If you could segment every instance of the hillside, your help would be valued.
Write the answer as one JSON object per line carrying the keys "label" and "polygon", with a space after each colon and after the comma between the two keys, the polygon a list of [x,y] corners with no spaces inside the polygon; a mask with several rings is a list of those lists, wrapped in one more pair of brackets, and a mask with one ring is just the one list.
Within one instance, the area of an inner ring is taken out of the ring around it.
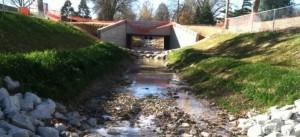
{"label": "hillside", "polygon": [[70,26],[63,23],[58,23],[48,20],[44,20],[32,17],[27,17],[22,15],[11,13],[6,13],[0,12],[0,52],[24,52],[41,50],[59,48],[64,48],[62,49],[71,48],[76,48],[88,46],[96,42],[95,40],[85,35],[80,31]]}
{"label": "hillside", "polygon": [[[112,44],[103,42],[98,43],[95,39],[72,27],[63,23],[59,23],[48,20],[44,20],[11,13],[7,13],[3,14],[1,11],[0,16],[0,85],[5,86],[3,79],[5,76],[9,76],[20,82],[20,88],[15,91],[31,91],[43,97],[51,98],[63,101],[68,101],[77,95],[90,82],[104,74],[108,74],[116,69],[118,65],[127,55],[125,51]],[[14,93],[14,90],[9,91]]]}
{"label": "hillside", "polygon": [[300,45],[300,29],[292,29],[283,31],[240,34],[225,34],[213,35],[211,38],[190,47],[173,52],[170,56],[170,67],[180,70],[180,75],[184,78],[200,93],[206,94],[220,105],[235,113],[245,111],[249,109],[255,108],[263,111],[266,107],[274,105],[283,105],[291,103],[295,100],[300,98]]}

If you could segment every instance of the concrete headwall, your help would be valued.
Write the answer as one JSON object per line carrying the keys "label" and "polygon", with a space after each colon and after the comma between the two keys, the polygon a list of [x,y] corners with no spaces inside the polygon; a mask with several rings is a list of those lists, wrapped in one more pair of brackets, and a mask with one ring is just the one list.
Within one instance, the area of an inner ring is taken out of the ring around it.
{"label": "concrete headwall", "polygon": [[[171,32],[170,29],[172,26],[170,22],[154,22],[136,21],[127,21],[127,34],[144,35],[164,36],[169,36]],[[145,30],[147,31],[142,31]]]}
{"label": "concrete headwall", "polygon": [[168,48],[173,49],[180,48],[191,45],[198,41],[199,37],[199,34],[196,32],[182,26],[174,23],[171,31],[170,42],[170,47]]}
{"label": "concrete headwall", "polygon": [[121,47],[126,47],[126,33],[127,35],[126,28],[126,21],[123,20],[123,21],[118,22],[112,25],[108,26],[98,29],[98,38],[102,39],[102,40],[111,42]]}

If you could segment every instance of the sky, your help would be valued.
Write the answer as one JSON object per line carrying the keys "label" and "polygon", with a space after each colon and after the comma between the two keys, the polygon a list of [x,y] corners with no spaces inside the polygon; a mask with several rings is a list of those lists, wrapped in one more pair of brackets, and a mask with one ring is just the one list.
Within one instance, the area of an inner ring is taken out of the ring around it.
{"label": "sky", "polygon": [[[43,3],[48,3],[48,6],[49,10],[55,10],[60,11],[60,10],[63,5],[65,1],[66,0],[42,0],[45,2]],[[170,1],[174,1],[172,0],[150,0],[150,1],[153,5],[154,11],[155,11],[159,4],[163,2],[167,4]],[[74,6],[75,11],[77,11],[80,0],[71,0],[72,4],[73,8]],[[236,8],[240,8],[242,4],[242,0],[230,0],[230,2],[239,7]],[[135,7],[136,11],[138,11],[139,7],[141,7],[141,6],[145,0],[138,0],[138,5],[137,3]],[[88,5],[92,12],[93,13],[92,9],[93,7],[93,3],[89,2],[88,3]],[[294,3],[299,4],[300,4],[300,0],[294,0]],[[96,18],[96,14],[92,14],[93,18]],[[90,0],[86,0],[88,1],[89,1]],[[182,1],[184,0],[180,0]]]}

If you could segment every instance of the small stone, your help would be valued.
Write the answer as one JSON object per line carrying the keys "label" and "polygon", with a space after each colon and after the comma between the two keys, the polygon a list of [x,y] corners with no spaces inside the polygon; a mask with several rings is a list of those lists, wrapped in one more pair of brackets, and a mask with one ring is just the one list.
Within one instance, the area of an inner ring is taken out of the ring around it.
{"label": "small stone", "polygon": [[9,90],[13,90],[19,87],[20,85],[19,81],[15,81],[10,78],[12,77],[6,76],[5,76],[4,80],[6,83],[7,87]]}
{"label": "small stone", "polygon": [[72,119],[80,117],[80,114],[76,111],[72,111],[74,112],[70,112],[66,114],[66,115],[68,119]]}
{"label": "small stone", "polygon": [[281,133],[277,132],[275,132],[275,131],[271,133],[264,137],[283,137],[283,135]]}
{"label": "small stone", "polygon": [[91,126],[85,122],[82,122],[80,128],[82,130],[87,130],[91,128]]}
{"label": "small stone", "polygon": [[198,133],[197,129],[193,128],[190,130],[190,134],[193,135],[199,134]]}
{"label": "small stone", "polygon": [[32,116],[40,120],[42,120],[52,118],[53,113],[54,114],[56,106],[55,102],[50,99],[48,99],[42,102],[38,105],[37,106],[32,112]]}
{"label": "small stone", "polygon": [[4,129],[0,128],[0,136],[6,135],[6,131]]}
{"label": "small stone", "polygon": [[261,125],[257,125],[259,124],[256,125],[250,128],[249,129],[247,132],[247,136],[250,137],[257,137],[263,135],[262,130],[262,129]]}
{"label": "small stone", "polygon": [[12,137],[30,137],[31,135],[32,134],[34,133],[32,133],[30,134],[29,131],[24,129],[18,129],[16,130],[10,130],[8,134],[9,135]]}
{"label": "small stone", "polygon": [[8,96],[7,98],[3,99],[2,106],[4,107],[4,111],[2,111],[6,114],[13,112],[18,112],[20,109],[19,97],[17,96]]}
{"label": "small stone", "polygon": [[206,137],[211,137],[211,134],[207,132],[201,132],[201,136]]}
{"label": "small stone", "polygon": [[54,126],[55,129],[60,133],[66,130],[67,127],[62,123],[56,123]]}
{"label": "small stone", "polygon": [[70,119],[69,124],[70,124],[76,127],[80,127],[81,125],[80,121],[81,122],[78,118],[75,118],[71,120]]}
{"label": "small stone", "polygon": [[9,97],[9,95],[8,91],[4,88],[0,88],[0,102],[4,99]]}
{"label": "small stone", "polygon": [[257,115],[257,113],[255,112],[248,112],[247,115],[248,118],[251,118]]}
{"label": "small stone", "polygon": [[291,125],[285,125],[281,127],[281,132],[284,136],[288,136],[291,135],[292,132],[294,132],[293,126]]}
{"label": "small stone", "polygon": [[291,110],[297,106],[295,105],[287,105],[283,107],[278,110],[284,111],[287,110]]}
{"label": "small stone", "polygon": [[160,127],[158,127],[154,130],[158,133],[161,134],[163,132]]}
{"label": "small stone", "polygon": [[228,117],[229,121],[232,121],[237,120],[237,117],[234,115],[229,115]]}
{"label": "small stone", "polygon": [[296,107],[300,107],[300,99],[299,99],[295,101],[294,100],[294,104]]}
{"label": "small stone", "polygon": [[59,133],[55,128],[49,127],[38,127],[38,132],[40,136],[45,137],[59,137]]}
{"label": "small stone", "polygon": [[58,119],[67,120],[68,118],[59,112],[55,112],[54,115],[54,117]]}
{"label": "small stone", "polygon": [[[64,137],[79,137],[79,135],[77,133],[65,131],[61,133],[61,136]],[[100,136],[95,136],[98,137],[102,137]]]}
{"label": "small stone", "polygon": [[242,134],[246,134],[249,128],[255,125],[257,123],[253,120],[249,119],[239,119],[238,122],[239,123],[237,127],[240,128],[241,128],[241,132]]}
{"label": "small stone", "polygon": [[191,126],[187,123],[182,123],[181,126],[184,127],[188,127]]}
{"label": "small stone", "polygon": [[95,118],[91,118],[87,121],[88,123],[91,127],[96,127],[97,125],[97,120]]}
{"label": "small stone", "polygon": [[34,119],[31,117],[27,116],[23,114],[18,114],[14,115],[11,119],[13,124],[21,128],[27,129],[33,132],[35,132],[36,128],[34,124]]}
{"label": "small stone", "polygon": [[268,124],[262,127],[262,130],[264,134],[271,134],[272,132],[276,132],[280,130],[277,130],[277,124],[275,123],[271,123],[269,124]]}
{"label": "small stone", "polygon": [[180,136],[184,137],[192,137],[192,135],[185,133]]}
{"label": "small stone", "polygon": [[254,117],[254,119],[258,124],[263,125],[264,125],[265,122],[269,120],[270,120],[270,116],[268,115],[258,115]]}
{"label": "small stone", "polygon": [[122,131],[112,128],[111,128],[107,130],[107,134],[112,135],[119,135],[123,132]]}
{"label": "small stone", "polygon": [[296,124],[298,125],[294,126],[294,133],[297,137],[300,136],[300,124]]}
{"label": "small stone", "polygon": [[57,105],[56,109],[58,112],[66,114],[64,113],[67,113],[67,110],[65,106],[59,103],[56,103],[56,107]]}
{"label": "small stone", "polygon": [[0,108],[0,120],[3,119],[4,119],[4,115],[2,111],[1,110],[1,106]]}

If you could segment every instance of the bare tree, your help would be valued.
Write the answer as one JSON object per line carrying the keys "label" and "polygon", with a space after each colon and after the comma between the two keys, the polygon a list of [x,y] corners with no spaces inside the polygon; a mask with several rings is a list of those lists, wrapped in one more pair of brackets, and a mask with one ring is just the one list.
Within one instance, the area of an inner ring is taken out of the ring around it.
{"label": "bare tree", "polygon": [[254,0],[252,8],[252,12],[254,13],[258,12],[260,1],[261,0]]}
{"label": "bare tree", "polygon": [[156,21],[169,21],[169,17],[170,19],[169,15],[169,11],[167,5],[165,3],[161,3],[158,7],[156,13],[155,12],[155,17],[154,17]]}
{"label": "bare tree", "polygon": [[98,18],[101,20],[114,20],[114,17],[118,12],[126,14],[134,2],[138,1],[136,0],[91,0],[94,4],[94,8],[93,8],[95,12],[98,12]]}
{"label": "bare tree", "polygon": [[28,7],[33,4],[33,2],[36,0],[11,0],[11,3],[17,7]]}

